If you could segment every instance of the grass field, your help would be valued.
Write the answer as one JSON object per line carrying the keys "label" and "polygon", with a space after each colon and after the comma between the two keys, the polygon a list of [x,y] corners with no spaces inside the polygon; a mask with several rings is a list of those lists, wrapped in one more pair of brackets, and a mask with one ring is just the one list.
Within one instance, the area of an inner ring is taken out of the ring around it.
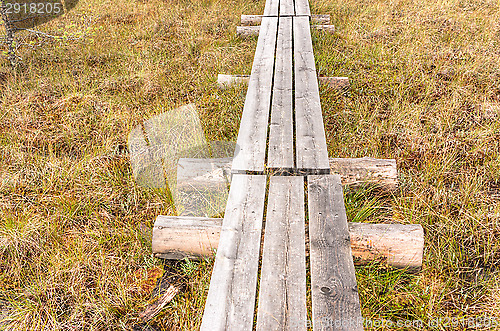
{"label": "grass field", "polygon": [[[264,1],[236,0],[219,1],[101,0],[81,0],[73,12],[40,28],[46,31],[78,30],[70,25],[86,15],[95,18],[90,35],[82,41],[48,44],[42,48],[20,51],[25,65],[18,71],[12,70],[3,58],[0,68],[0,330],[128,330],[139,322],[137,315],[149,302],[156,278],[163,273],[162,261],[151,257],[151,229],[156,216],[174,214],[168,195],[135,186],[126,147],[128,132],[143,120],[187,103],[196,103],[208,140],[236,140],[245,92],[243,85],[223,91],[216,87],[217,74],[250,74],[256,39],[240,40],[234,34],[241,14],[261,14]],[[466,330],[485,329],[480,317],[500,324],[500,2],[491,0],[319,0],[311,2],[312,13],[330,14],[337,31],[333,36],[314,31],[313,38],[318,73],[325,76],[349,76],[353,85],[348,93],[320,90],[330,156],[396,158],[400,172],[400,189],[393,195],[378,196],[366,191],[345,193],[349,221],[415,223],[424,226],[426,243],[423,271],[415,275],[378,264],[356,268],[363,317],[380,320],[422,320],[431,330]],[[184,262],[177,271],[187,279],[187,287],[150,323],[156,330],[195,330],[200,324],[213,261]],[[372,330],[415,330],[418,326],[384,326],[366,328]],[[465,321],[454,325],[452,318]]]}

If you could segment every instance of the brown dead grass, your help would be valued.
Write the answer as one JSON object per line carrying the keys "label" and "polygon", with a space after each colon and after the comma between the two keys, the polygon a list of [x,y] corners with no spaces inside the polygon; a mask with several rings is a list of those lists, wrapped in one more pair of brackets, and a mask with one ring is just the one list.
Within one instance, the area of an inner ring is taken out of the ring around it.
{"label": "brown dead grass", "polygon": [[[244,1],[134,1],[108,2],[84,0],[66,17],[48,24],[44,29],[56,29],[72,22],[84,13],[97,17],[92,36],[81,42],[49,44],[43,48],[24,52],[25,71],[15,73],[3,62],[0,71],[0,299],[1,324],[4,329],[29,330],[81,329],[86,330],[129,329],[138,322],[137,315],[150,299],[154,274],[161,269],[161,261],[151,257],[151,227],[157,214],[173,214],[170,197],[135,186],[125,146],[130,129],[151,116],[189,102],[196,102],[209,140],[235,140],[244,99],[244,88],[217,90],[216,74],[249,74],[256,40],[238,40],[234,33],[240,14],[261,14],[264,3]],[[321,0],[312,2],[313,13],[331,14],[337,32],[332,36],[314,32],[315,55],[319,74],[327,76],[349,76],[353,85],[348,93],[321,90],[330,156],[339,157],[371,157],[397,158],[401,176],[401,189],[395,196],[374,197],[369,192],[347,197],[349,214],[364,216],[356,221],[392,221],[423,224],[426,234],[425,264],[421,273],[413,275],[376,265],[356,269],[364,317],[374,319],[431,321],[444,317],[471,318],[486,316],[500,320],[498,274],[500,255],[500,136],[500,17],[498,1],[441,0],[435,1]],[[160,330],[195,330],[199,324],[210,277],[211,261],[185,263],[178,271],[188,278],[187,290],[173,301],[150,324]],[[435,329],[451,329],[442,325]]]}

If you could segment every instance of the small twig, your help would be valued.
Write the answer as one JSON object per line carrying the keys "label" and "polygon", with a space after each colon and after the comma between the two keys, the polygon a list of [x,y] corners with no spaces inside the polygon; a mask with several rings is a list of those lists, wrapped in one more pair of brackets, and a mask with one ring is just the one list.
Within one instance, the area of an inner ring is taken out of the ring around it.
{"label": "small twig", "polygon": [[147,322],[156,316],[165,306],[168,303],[173,299],[180,290],[180,288],[173,285],[170,285],[166,292],[159,297],[157,301],[147,306],[145,310],[139,313],[139,317],[143,322]]}

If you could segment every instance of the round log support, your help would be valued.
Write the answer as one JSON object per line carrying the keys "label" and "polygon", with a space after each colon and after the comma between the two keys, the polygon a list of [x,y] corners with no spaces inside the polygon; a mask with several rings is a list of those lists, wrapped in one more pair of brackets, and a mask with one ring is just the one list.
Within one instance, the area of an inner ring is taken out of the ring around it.
{"label": "round log support", "polygon": [[[349,223],[349,228],[352,254],[355,264],[361,265],[376,261],[380,261],[397,268],[406,268],[410,271],[419,271],[422,265],[424,242],[424,233],[421,225]],[[177,217],[169,216],[158,216],[154,226],[153,233],[152,248],[154,256],[167,259],[197,258],[212,256],[217,248],[223,219],[217,218]]]}

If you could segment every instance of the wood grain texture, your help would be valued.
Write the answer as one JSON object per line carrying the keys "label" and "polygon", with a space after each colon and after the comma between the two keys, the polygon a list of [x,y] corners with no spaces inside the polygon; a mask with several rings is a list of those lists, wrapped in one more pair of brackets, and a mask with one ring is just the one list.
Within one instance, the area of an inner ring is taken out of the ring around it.
{"label": "wood grain texture", "polygon": [[418,272],[421,268],[423,259],[424,241],[424,232],[421,224],[377,224],[355,223],[349,223],[349,228],[351,247],[356,264],[360,265],[369,263],[371,261],[380,261],[397,268],[405,268],[412,272]]}
{"label": "wood grain texture", "polygon": [[222,219],[218,218],[191,217],[175,216],[163,216],[159,215],[156,220],[153,228],[152,243],[152,252],[155,256],[168,259],[197,258],[204,256],[212,256],[217,248],[219,243],[220,233],[222,225]]}
{"label": "wood grain texture", "polygon": [[249,38],[257,36],[259,36],[261,27],[262,26],[258,25],[256,26],[237,26],[236,29],[236,33],[238,37],[245,38]]}
{"label": "wood grain texture", "polygon": [[330,24],[316,24],[318,25],[313,25],[314,29],[320,31],[331,34],[335,33],[335,26]]}
{"label": "wood grain texture", "polygon": [[247,171],[260,172],[264,173],[265,167],[265,159],[268,125],[271,97],[275,55],[275,47],[278,22],[278,18],[272,17],[264,17],[262,21],[261,30],[259,37],[244,107],[238,136],[236,149],[232,169],[233,173],[239,173]]}
{"label": "wood grain texture", "polygon": [[306,304],[306,274],[305,241],[304,200],[304,177],[292,176],[273,176],[270,180],[269,194],[267,211],[259,295],[257,319],[257,330],[267,331],[272,330],[306,330],[307,311]]}
{"label": "wood grain texture", "polygon": [[266,0],[266,2],[264,10],[264,16],[278,16],[279,6],[279,0]]}
{"label": "wood grain texture", "polygon": [[[411,272],[416,272],[420,270],[422,263],[424,244],[424,234],[422,226],[418,224],[381,224],[359,223],[348,223],[350,236],[351,250],[355,265],[363,265],[375,261],[379,261],[396,268],[404,268]],[[164,216],[158,216],[153,229],[153,242],[152,249],[155,257],[169,259],[196,258],[213,256],[214,251],[217,247],[223,220],[219,218],[204,218]]]}
{"label": "wood grain texture", "polygon": [[229,188],[231,177],[231,172],[232,158],[214,158],[208,159],[186,158],[180,158],[177,165],[177,188],[191,188],[203,190],[211,187],[218,189],[222,186]]}
{"label": "wood grain texture", "polygon": [[269,133],[269,139],[267,167],[271,169],[286,169],[290,170],[294,168],[293,113],[293,97],[292,92],[293,86],[292,63],[292,18],[288,17],[281,17],[279,21],[279,28],[278,32],[275,71],[272,102],[271,119]]}
{"label": "wood grain texture", "polygon": [[309,0],[295,0],[295,15],[300,16],[311,16],[309,2]]}
{"label": "wood grain texture", "polygon": [[308,197],[311,281],[313,325],[314,330],[363,330],[361,313],[354,266],[352,258],[348,228],[341,183],[339,175],[319,175],[317,176],[308,176]]}
{"label": "wood grain texture", "polygon": [[291,16],[295,15],[295,11],[294,0],[280,0],[280,5],[279,14],[281,17],[286,16]]}
{"label": "wood grain texture", "polygon": [[294,17],[294,49],[295,71],[295,112],[296,134],[296,167],[305,173],[315,174],[324,173],[329,173],[329,167],[328,156],[325,133],[323,123],[317,78],[308,17]]}
{"label": "wood grain texture", "polygon": [[329,158],[331,173],[336,173],[341,175],[342,181],[342,185],[347,185],[353,188],[365,185],[373,185],[388,191],[395,190],[398,186],[398,179],[397,164],[395,159],[379,159],[367,157],[362,158]]}
{"label": "wood grain texture", "polygon": [[[395,190],[398,186],[398,179],[397,164],[395,159],[380,159],[366,157],[362,158],[330,158],[329,160],[331,173],[340,174],[342,185],[348,186],[353,189],[366,185],[374,185],[379,188],[388,191]],[[205,187],[219,187],[228,183],[230,179],[230,171],[232,163],[232,158],[208,159],[200,159],[190,158],[188,159],[179,159],[178,174],[178,185],[194,187],[201,189]]]}
{"label": "wood grain texture", "polygon": [[200,330],[204,331],[243,330],[252,330],[257,282],[257,278],[266,186],[266,177],[258,175],[234,175],[232,182],[219,243],[219,247],[217,252],[204,313]]}

